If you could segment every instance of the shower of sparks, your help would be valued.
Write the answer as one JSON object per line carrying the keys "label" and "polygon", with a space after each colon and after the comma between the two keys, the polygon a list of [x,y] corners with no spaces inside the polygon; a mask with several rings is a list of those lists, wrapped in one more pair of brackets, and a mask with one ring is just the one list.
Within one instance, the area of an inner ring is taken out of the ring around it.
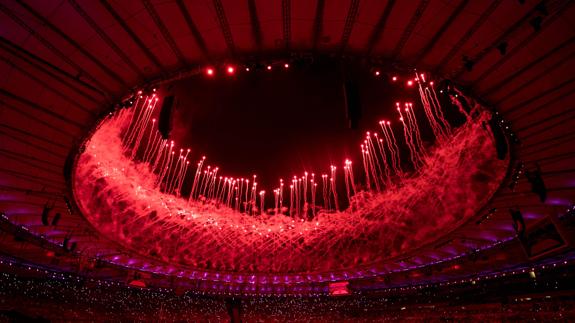
{"label": "shower of sparks", "polygon": [[[218,166],[208,164],[208,157],[191,160],[193,148],[179,147],[176,142],[163,138],[157,129],[157,96],[139,93],[133,108],[120,110],[106,118],[86,144],[86,151],[79,156],[76,166],[75,194],[88,219],[122,242],[166,260],[205,269],[282,272],[343,269],[383,259],[432,238],[438,231],[451,228],[475,213],[496,189],[505,172],[506,162],[497,160],[491,136],[481,125],[490,115],[474,101],[467,99],[474,111],[467,112],[460,107],[468,122],[456,129],[447,122],[432,84],[419,74],[416,78],[425,119],[417,120],[415,111],[417,107],[411,102],[396,102],[394,116],[379,122],[380,129],[368,132],[360,145],[364,182],[357,182],[351,159],[346,159],[341,166],[333,165],[322,175],[306,171],[287,180],[279,179],[277,187],[268,191],[259,186],[257,175],[238,177],[226,176]],[[420,131],[421,122],[426,122],[435,137],[435,146],[426,149]],[[404,147],[409,153],[406,160],[401,153]],[[490,180],[473,180],[479,176]]]}

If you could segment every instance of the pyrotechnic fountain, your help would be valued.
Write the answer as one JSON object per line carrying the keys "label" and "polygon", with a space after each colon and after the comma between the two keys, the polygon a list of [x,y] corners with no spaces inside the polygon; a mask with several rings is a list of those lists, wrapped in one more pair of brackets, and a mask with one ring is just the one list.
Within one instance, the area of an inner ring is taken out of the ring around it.
{"label": "pyrotechnic fountain", "polygon": [[[418,120],[414,112],[420,105],[409,102],[396,102],[394,116],[379,122],[380,130],[367,132],[361,147],[362,175],[357,174],[350,159],[343,161],[343,173],[333,164],[326,174],[305,173],[273,188],[273,206],[266,205],[266,191],[258,186],[257,177],[235,178],[223,175],[217,166],[209,165],[205,156],[195,163],[190,160],[191,149],[182,148],[156,130],[157,95],[139,92],[132,108],[119,110],[105,118],[84,145],[84,151],[77,157],[73,182],[75,197],[86,218],[103,233],[142,254],[192,268],[225,272],[302,273],[340,271],[376,263],[422,244],[453,229],[476,213],[498,187],[506,171],[507,161],[498,160],[490,132],[482,126],[491,115],[473,100],[462,96],[452,98],[466,122],[454,129],[447,120],[433,85],[422,73],[415,78],[426,119]],[[426,147],[418,129],[426,121],[435,138],[434,146]],[[405,146],[408,152],[408,162],[401,152]],[[460,100],[465,100],[468,110],[460,107]],[[390,118],[398,118],[399,128]]]}

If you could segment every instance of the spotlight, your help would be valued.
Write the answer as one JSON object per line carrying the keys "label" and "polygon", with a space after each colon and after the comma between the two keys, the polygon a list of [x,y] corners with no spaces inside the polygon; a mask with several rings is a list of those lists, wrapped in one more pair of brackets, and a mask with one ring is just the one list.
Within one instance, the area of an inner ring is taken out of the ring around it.
{"label": "spotlight", "polygon": [[541,27],[543,19],[541,16],[538,16],[534,18],[530,21],[530,24],[533,28],[535,32],[539,32],[541,29]]}
{"label": "spotlight", "polygon": [[49,206],[48,203],[46,203],[43,209],[41,216],[42,223],[44,226],[48,226],[49,224],[48,218],[49,214],[53,208],[55,206]]}
{"label": "spotlight", "polygon": [[393,83],[394,82],[398,80],[398,77],[397,76],[393,76],[392,79]]}
{"label": "spotlight", "polygon": [[53,226],[57,226],[58,223],[61,217],[61,213],[56,213],[52,221],[51,220],[51,225]]}
{"label": "spotlight", "polygon": [[249,71],[248,72],[251,70],[249,69],[251,68],[247,67],[246,66],[245,71]]}
{"label": "spotlight", "polygon": [[507,51],[508,43],[506,41],[502,41],[497,47],[501,55],[505,55]]}
{"label": "spotlight", "polygon": [[513,209],[509,209],[513,222],[513,226],[516,232],[519,236],[521,238],[523,237],[525,230],[525,224],[524,219],[520,210]]}
{"label": "spotlight", "polygon": [[413,87],[413,81],[412,80],[408,80],[407,82],[407,86],[411,87],[412,85]]}
{"label": "spotlight", "polygon": [[466,56],[463,56],[463,64],[465,68],[468,72],[471,72],[475,63],[476,62],[474,62]]}
{"label": "spotlight", "polygon": [[272,68],[272,66],[271,65],[267,65],[266,69],[267,67],[267,70],[271,70]]}
{"label": "spotlight", "polygon": [[380,72],[379,71],[375,71],[375,75],[378,76],[380,75]]}
{"label": "spotlight", "polygon": [[68,251],[69,249],[68,250],[68,246],[70,239],[70,237],[68,236],[66,236],[63,241],[63,242],[62,246],[64,250]]}
{"label": "spotlight", "polygon": [[285,63],[284,66],[284,68],[287,68],[285,69],[289,68],[289,64],[287,63]]}
{"label": "spotlight", "polygon": [[547,195],[547,190],[544,182],[541,175],[541,171],[540,166],[536,163],[536,170],[534,171],[525,170],[525,175],[527,179],[531,185],[531,189],[533,193],[537,194],[539,197],[541,202],[545,202]]}
{"label": "spotlight", "polygon": [[213,76],[215,73],[214,69],[210,67],[208,67],[205,71],[206,75],[209,76]]}
{"label": "spotlight", "polygon": [[549,13],[545,4],[546,3],[540,2],[539,4],[535,6],[535,9],[544,16],[548,16],[549,14]]}
{"label": "spotlight", "polygon": [[231,75],[235,73],[235,70],[234,66],[228,66],[226,70],[229,75]]}

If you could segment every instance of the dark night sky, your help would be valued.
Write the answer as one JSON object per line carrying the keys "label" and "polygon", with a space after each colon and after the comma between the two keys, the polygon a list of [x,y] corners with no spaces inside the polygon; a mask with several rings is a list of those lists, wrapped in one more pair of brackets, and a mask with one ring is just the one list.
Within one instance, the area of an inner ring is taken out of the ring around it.
{"label": "dark night sky", "polygon": [[[207,164],[219,166],[224,175],[251,177],[257,173],[261,187],[270,190],[276,187],[280,177],[286,180],[296,175],[301,176],[303,172],[328,173],[331,164],[336,165],[341,176],[344,159],[351,158],[357,171],[361,171],[361,157],[359,145],[367,131],[379,129],[378,121],[382,119],[398,120],[393,104],[401,94],[416,102],[416,88],[404,93],[405,83],[391,84],[383,77],[377,78],[366,69],[359,69],[356,76],[360,86],[362,114],[357,130],[348,128],[341,72],[335,65],[327,64],[319,66],[285,69],[278,65],[271,71],[238,71],[231,78],[222,71],[210,78],[201,75],[176,83],[171,90],[176,96],[178,102],[173,115],[173,129],[171,135],[178,147],[192,148],[192,161],[207,155]],[[401,128],[396,124],[396,131],[401,132]]]}

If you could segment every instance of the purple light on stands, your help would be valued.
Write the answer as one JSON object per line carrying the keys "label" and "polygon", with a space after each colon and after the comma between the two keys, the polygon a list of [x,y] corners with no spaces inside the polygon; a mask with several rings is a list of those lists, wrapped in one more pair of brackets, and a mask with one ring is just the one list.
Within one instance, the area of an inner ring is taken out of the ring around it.
{"label": "purple light on stands", "polygon": [[547,198],[545,204],[550,205],[563,206],[567,206],[571,205],[571,202],[569,200],[560,198]]}

